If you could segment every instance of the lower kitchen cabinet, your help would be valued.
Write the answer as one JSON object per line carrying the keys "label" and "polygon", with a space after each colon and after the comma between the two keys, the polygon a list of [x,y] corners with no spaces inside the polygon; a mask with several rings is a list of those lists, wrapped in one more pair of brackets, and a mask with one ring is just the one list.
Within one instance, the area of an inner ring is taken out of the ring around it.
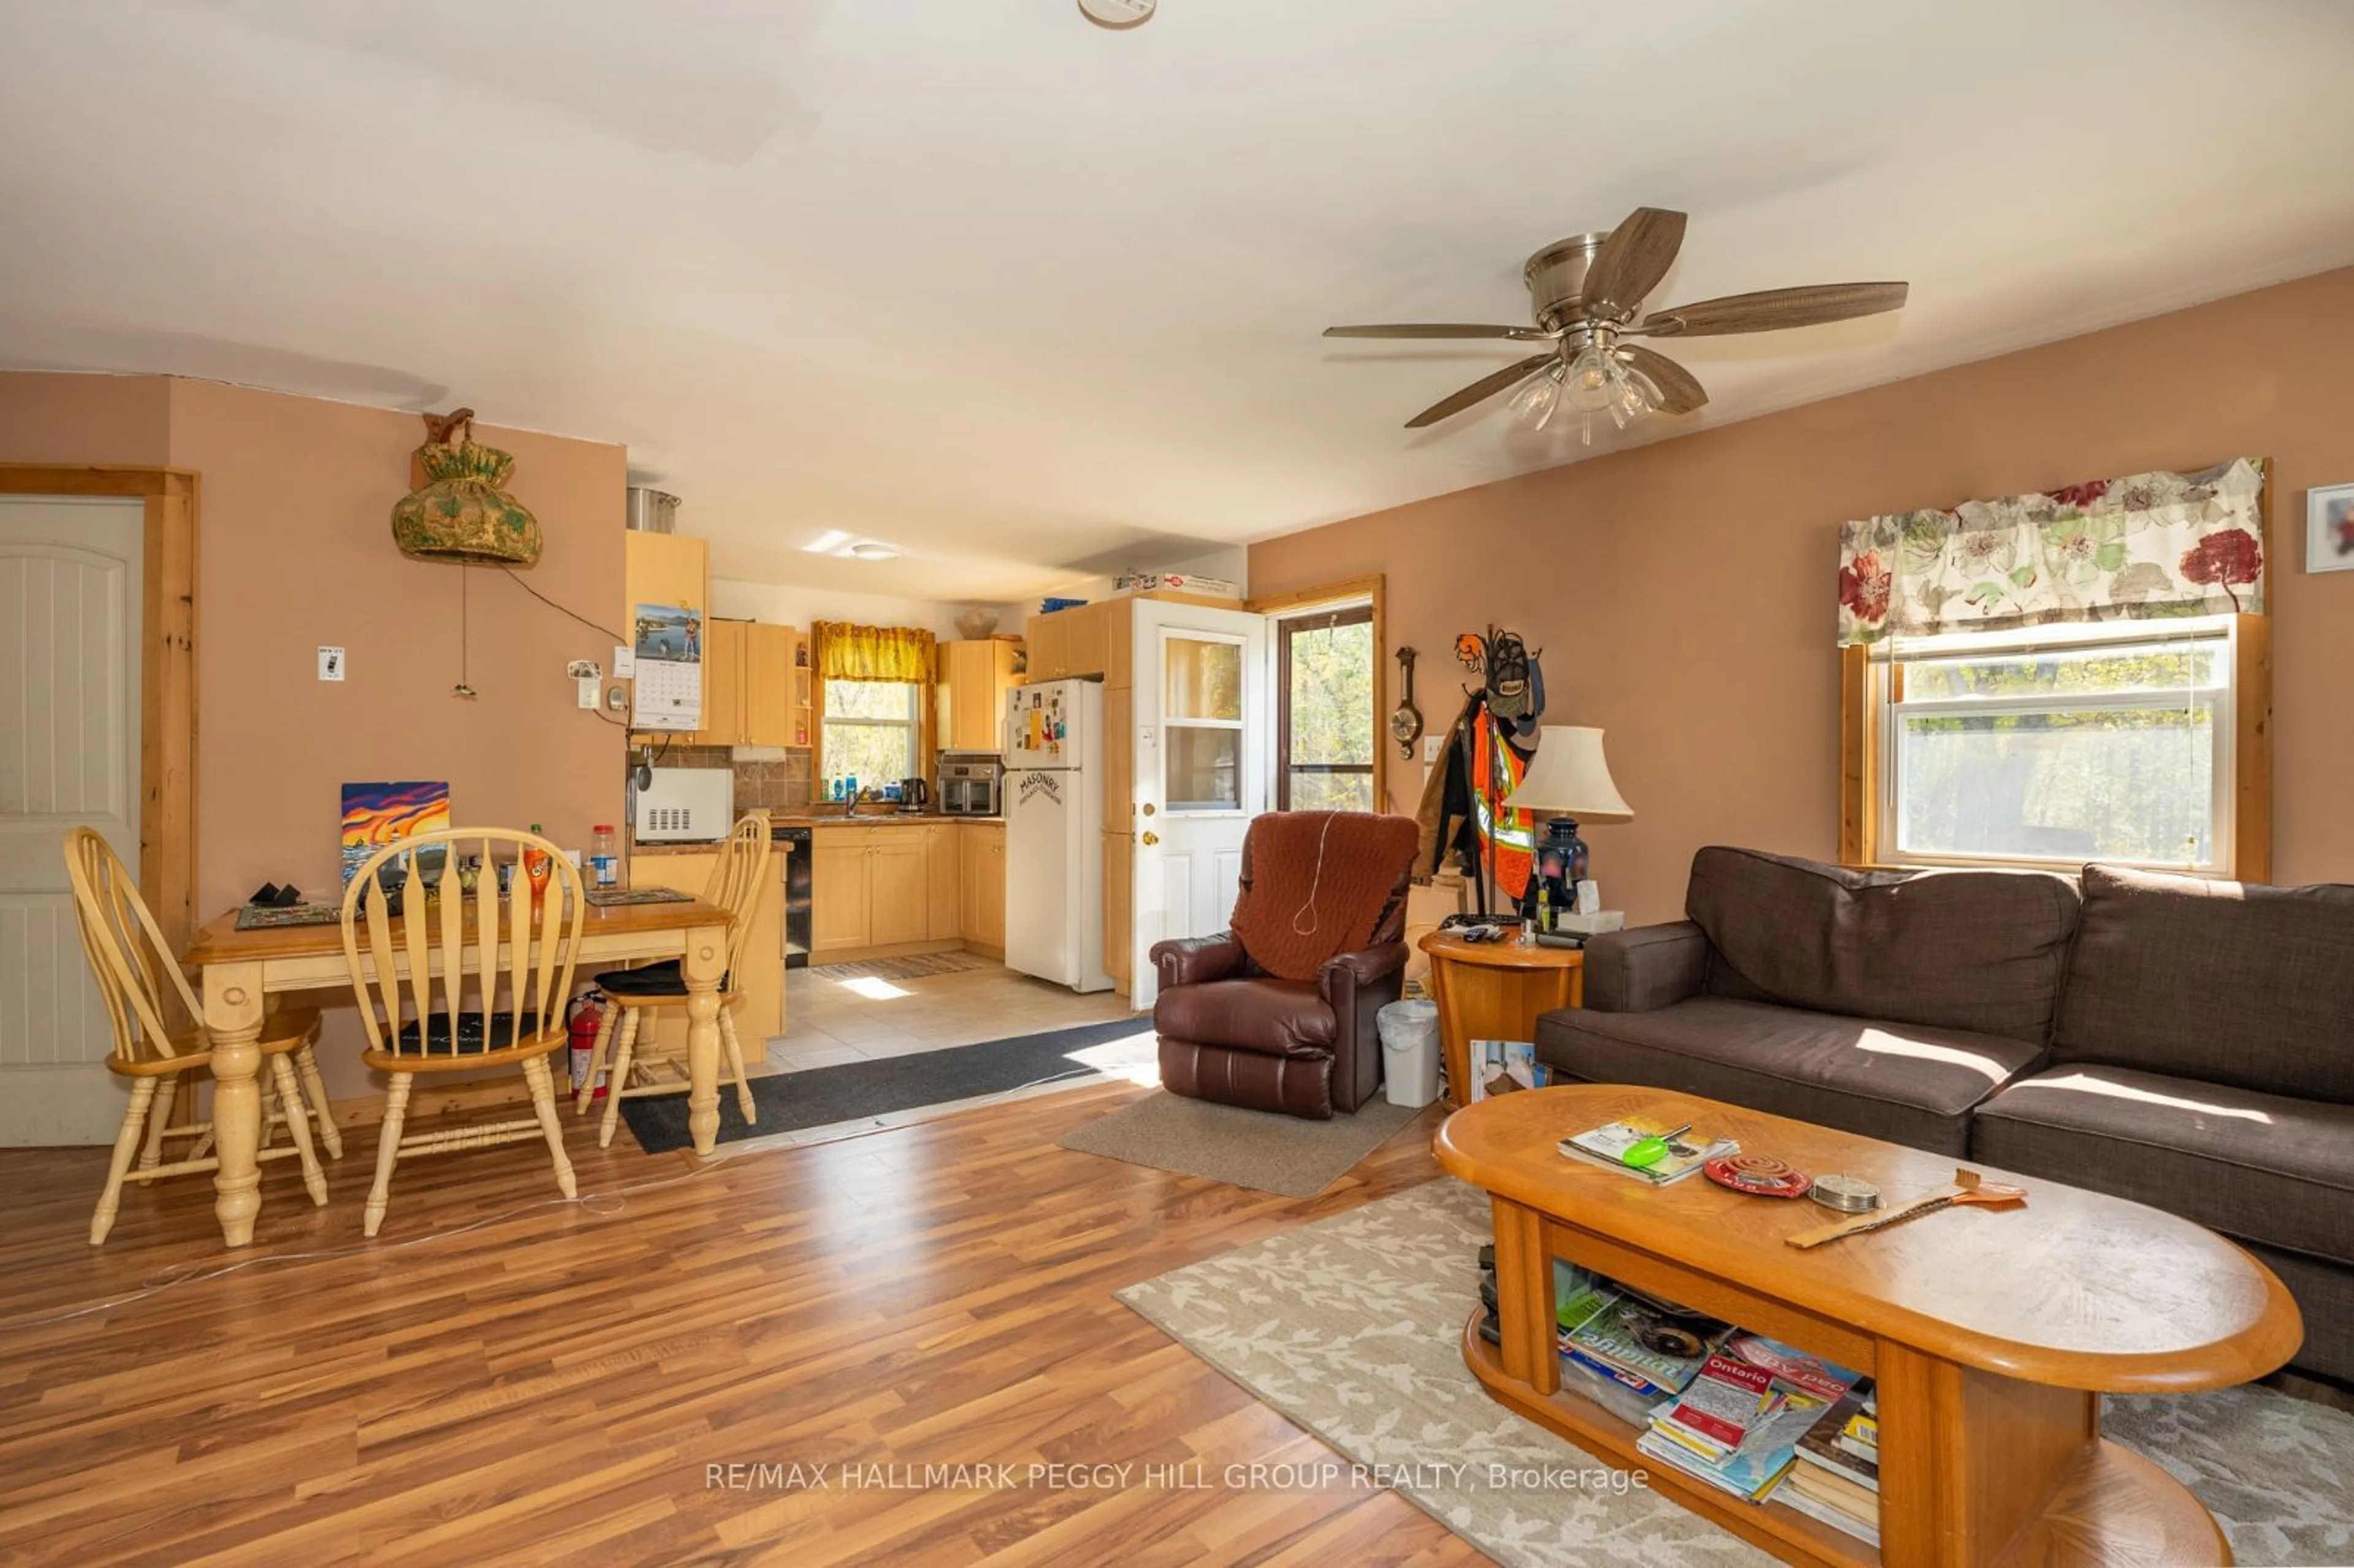
{"label": "lower kitchen cabinet", "polygon": [[927,942],[929,938],[929,885],[927,833],[923,828],[875,830],[869,848],[869,945],[882,947]]}
{"label": "lower kitchen cabinet", "polygon": [[[762,1042],[787,1030],[784,955],[785,859],[781,845],[770,859],[769,874],[754,906],[752,926],[742,948],[739,966],[731,975],[743,998],[733,1015],[748,1062],[757,1068],[762,1060]],[[642,849],[631,857],[631,885],[642,888],[663,887],[697,896],[705,895],[717,863],[717,853],[647,853]],[[639,1050],[651,1054],[684,1055],[686,1022],[684,1004],[657,1010],[650,1037],[642,1032]]]}
{"label": "lower kitchen cabinet", "polygon": [[925,826],[928,880],[928,919],[929,938],[938,941],[960,941],[962,938],[962,870],[958,834],[961,830],[959,824],[942,823]]}
{"label": "lower kitchen cabinet", "polygon": [[950,948],[968,941],[1002,950],[1002,829],[996,828],[996,906],[999,911],[993,937],[974,937],[970,929],[970,890],[987,878],[971,869],[965,835],[974,831],[970,824],[949,822],[898,823],[854,819],[843,822],[821,822],[813,828],[811,942],[814,961],[833,961],[844,955]]}
{"label": "lower kitchen cabinet", "polygon": [[1005,828],[1002,822],[960,824],[958,830],[960,864],[961,938],[970,945],[1002,956],[1005,943],[1006,895]]}

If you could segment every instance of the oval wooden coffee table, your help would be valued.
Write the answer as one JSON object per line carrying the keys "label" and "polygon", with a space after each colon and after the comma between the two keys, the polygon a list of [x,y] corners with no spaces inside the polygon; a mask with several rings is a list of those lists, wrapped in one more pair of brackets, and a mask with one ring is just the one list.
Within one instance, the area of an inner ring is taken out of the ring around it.
{"label": "oval wooden coffee table", "polygon": [[[1812,1203],[1744,1196],[1694,1176],[1663,1188],[1557,1151],[1562,1137],[1630,1118],[1728,1138],[1817,1175],[1840,1171],[1874,1181],[1889,1202],[1950,1184],[1954,1160],[1665,1090],[1584,1085],[1507,1094],[1453,1113],[1437,1137],[1439,1163],[1492,1197],[1501,1351],[1479,1338],[1479,1311],[1465,1326],[1464,1357],[1493,1397],[1790,1563],[1915,1565],[2229,1563],[2230,1551],[2214,1520],[2189,1491],[2152,1463],[2099,1436],[2099,1393],[2185,1393],[2241,1384],[2284,1365],[2303,1337],[2297,1308],[2269,1269],[2216,1234],[2147,1206],[1973,1163],[1971,1168],[2030,1190],[2022,1209],[1948,1209],[1802,1252],[1782,1238],[1839,1217]],[[1750,1504],[1638,1457],[1639,1431],[1559,1384],[1552,1259],[1562,1258],[1873,1374],[1879,1388],[1882,1550],[1776,1503]]]}

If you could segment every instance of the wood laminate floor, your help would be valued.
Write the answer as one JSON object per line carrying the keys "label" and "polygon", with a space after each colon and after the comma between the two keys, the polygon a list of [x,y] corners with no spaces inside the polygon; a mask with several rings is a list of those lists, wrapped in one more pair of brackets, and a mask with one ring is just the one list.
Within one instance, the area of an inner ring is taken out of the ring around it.
{"label": "wood laminate floor", "polygon": [[[286,1161],[267,1166],[256,1247],[222,1254],[204,1177],[130,1192],[105,1248],[85,1242],[103,1151],[1,1152],[0,1563],[1462,1563],[1479,1555],[1388,1491],[1226,1488],[1226,1465],[1325,1460],[1334,1456],[1110,1298],[1119,1287],[1429,1178],[1436,1109],[1317,1200],[1290,1201],[1060,1150],[1062,1132],[1145,1091],[1105,1085],[840,1142],[712,1163],[597,1148],[585,1122],[567,1119],[583,1194],[642,1187],[615,1202],[513,1210],[557,1196],[544,1155],[526,1144],[421,1160],[402,1171],[381,1237],[363,1244],[358,1217],[373,1160],[372,1128],[331,1168],[332,1206],[312,1210]],[[1134,1465],[1126,1486],[1033,1485],[1031,1465]],[[1013,1485],[905,1486],[926,1465],[1008,1465]],[[59,1322],[35,1320],[248,1258],[237,1272]],[[1209,1482],[1206,1490],[1142,1484],[1145,1465]],[[829,1467],[826,1488],[790,1485],[792,1465]],[[903,1467],[860,1474],[886,1486],[845,1487],[845,1466]]]}

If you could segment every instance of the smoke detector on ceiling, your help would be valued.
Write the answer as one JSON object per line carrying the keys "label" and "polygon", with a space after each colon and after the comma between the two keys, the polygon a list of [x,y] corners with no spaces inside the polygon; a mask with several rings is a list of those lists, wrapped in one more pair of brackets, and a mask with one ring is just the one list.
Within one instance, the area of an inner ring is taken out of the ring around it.
{"label": "smoke detector on ceiling", "polygon": [[1157,6],[1157,0],[1078,0],[1079,8],[1088,20],[1105,27],[1123,29],[1140,26],[1153,15]]}

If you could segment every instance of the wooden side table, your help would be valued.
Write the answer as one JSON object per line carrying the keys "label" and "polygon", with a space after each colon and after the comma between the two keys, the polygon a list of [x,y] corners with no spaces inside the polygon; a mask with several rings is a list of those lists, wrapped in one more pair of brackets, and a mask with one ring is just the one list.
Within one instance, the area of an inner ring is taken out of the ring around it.
{"label": "wooden side table", "polygon": [[1433,931],[1418,943],[1431,959],[1430,983],[1437,1003],[1450,1102],[1458,1107],[1469,1103],[1469,1044],[1472,1039],[1533,1040],[1536,1019],[1544,1012],[1582,1005],[1584,949],[1522,944],[1516,934],[1494,942],[1467,942],[1452,931]]}

